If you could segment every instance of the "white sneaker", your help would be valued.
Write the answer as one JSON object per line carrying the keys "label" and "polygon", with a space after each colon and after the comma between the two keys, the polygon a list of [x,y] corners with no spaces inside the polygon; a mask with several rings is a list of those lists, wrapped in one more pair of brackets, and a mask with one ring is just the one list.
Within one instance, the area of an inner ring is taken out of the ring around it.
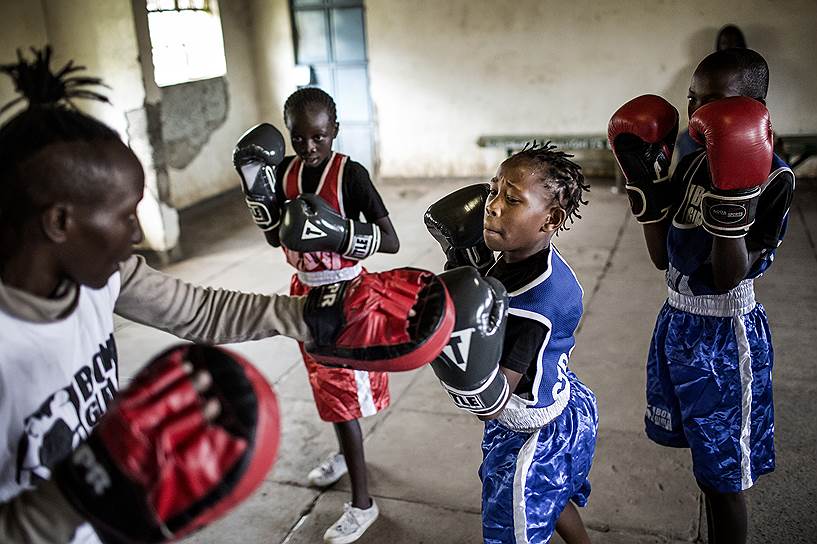
{"label": "white sneaker", "polygon": [[318,487],[326,487],[338,481],[342,476],[348,472],[347,466],[344,455],[338,452],[327,457],[327,459],[311,471],[309,473],[307,477],[310,485]]}
{"label": "white sneaker", "polygon": [[354,507],[349,503],[344,503],[344,512],[337,522],[326,531],[324,535],[324,542],[331,544],[346,544],[354,542],[360,538],[366,530],[379,516],[379,510],[373,499],[372,504],[368,509],[361,509]]}

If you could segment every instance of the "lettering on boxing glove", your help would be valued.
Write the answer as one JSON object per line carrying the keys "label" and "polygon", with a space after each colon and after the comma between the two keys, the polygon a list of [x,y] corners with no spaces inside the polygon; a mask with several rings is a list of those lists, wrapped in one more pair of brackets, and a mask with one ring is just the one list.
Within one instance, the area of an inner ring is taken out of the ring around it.
{"label": "lettering on boxing glove", "polygon": [[502,349],[507,313],[507,292],[499,281],[492,277],[482,278],[473,267],[460,267],[443,273],[439,276],[446,286],[456,307],[456,322],[448,344],[432,362],[431,366],[444,389],[458,408],[478,416],[492,416],[503,408],[511,394],[507,380],[499,365]]}
{"label": "lettering on boxing glove", "polygon": [[702,226],[711,235],[728,238],[739,238],[745,236],[754,221],[758,199],[768,178],[773,157],[773,134],[768,111],[761,102],[747,97],[739,96],[721,99],[706,104],[695,111],[690,121],[689,132],[693,139],[705,146],[711,184],[701,199]]}
{"label": "lettering on boxing glove", "polygon": [[625,186],[633,215],[640,224],[647,224],[662,221],[668,216],[677,196],[668,173],[678,129],[678,111],[662,97],[654,95],[643,95],[627,102],[614,113],[608,125],[608,141],[626,180]]}
{"label": "lettering on boxing glove", "polygon": [[96,495],[102,495],[111,487],[111,478],[108,472],[103,465],[99,463],[90,447],[86,444],[82,444],[72,453],[72,460],[74,464],[84,468],[86,471],[84,481],[92,488]]}

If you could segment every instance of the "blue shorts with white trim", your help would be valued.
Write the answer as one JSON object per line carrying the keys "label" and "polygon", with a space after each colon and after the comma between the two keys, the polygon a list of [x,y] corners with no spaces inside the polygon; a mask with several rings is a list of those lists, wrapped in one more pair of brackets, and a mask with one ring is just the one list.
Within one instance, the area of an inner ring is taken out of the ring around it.
{"label": "blue shorts with white trim", "polygon": [[734,316],[707,316],[690,313],[673,307],[667,302],[658,315],[647,362],[647,409],[645,419],[647,436],[658,444],[674,447],[690,447],[692,455],[694,476],[701,485],[719,492],[736,492],[749,488],[760,475],[773,471],[775,466],[773,410],[771,375],[773,363],[773,351],[767,317],[764,308],[759,304],[746,314]]}
{"label": "blue shorts with white trim", "polygon": [[482,499],[483,541],[490,544],[527,543],[542,543],[550,540],[560,514],[570,500],[580,506],[585,506],[591,489],[588,477],[594,454],[598,423],[598,416],[595,395],[569,370],[568,378],[571,382],[571,398],[562,413],[546,425],[532,433],[511,430],[494,420],[486,421],[482,445],[483,459],[479,474],[483,484]]}

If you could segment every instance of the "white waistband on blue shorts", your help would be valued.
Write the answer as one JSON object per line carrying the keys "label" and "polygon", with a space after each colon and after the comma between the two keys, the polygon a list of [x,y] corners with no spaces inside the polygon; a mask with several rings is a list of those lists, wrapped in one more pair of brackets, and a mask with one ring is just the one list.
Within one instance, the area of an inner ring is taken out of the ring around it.
{"label": "white waistband on blue shorts", "polygon": [[668,287],[668,303],[672,307],[692,314],[717,317],[731,317],[744,315],[754,309],[756,305],[752,279],[747,279],[725,294],[715,295],[694,295],[682,294]]}
{"label": "white waistband on blue shorts", "polygon": [[362,267],[359,263],[352,266],[334,270],[326,270],[310,272],[302,271],[297,272],[299,280],[304,284],[310,287],[314,287],[342,281],[350,280],[356,278],[362,271]]}
{"label": "white waistband on blue shorts", "polygon": [[[496,419],[500,423],[509,429],[520,432],[532,433],[548,424],[561,414],[567,405],[571,397],[570,393],[561,395],[552,405],[539,408],[528,407],[523,400],[516,395],[512,395],[505,407]],[[570,391],[570,382],[568,381],[568,391]]]}

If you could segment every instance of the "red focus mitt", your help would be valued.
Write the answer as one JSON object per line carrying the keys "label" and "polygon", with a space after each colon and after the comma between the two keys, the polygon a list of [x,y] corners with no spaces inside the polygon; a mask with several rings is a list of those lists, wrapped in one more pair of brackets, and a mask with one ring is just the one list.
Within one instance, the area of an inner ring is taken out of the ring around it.
{"label": "red focus mitt", "polygon": [[[149,362],[121,393],[89,438],[55,468],[55,479],[64,495],[87,518],[103,541],[120,543],[155,543],[174,540],[199,529],[226,513],[254,491],[274,464],[279,440],[279,412],[274,392],[258,371],[240,356],[221,348],[195,345],[180,345],[169,350]],[[203,394],[193,386],[193,374],[202,369],[212,375],[212,385]],[[205,417],[204,407],[210,397],[218,400],[220,412],[212,421]]]}
{"label": "red focus mitt", "polygon": [[403,268],[377,273],[364,273],[354,279],[325,285],[311,289],[307,297],[304,317],[313,339],[305,344],[306,351],[321,363],[370,371],[405,371],[415,369],[433,360],[447,344],[455,323],[455,309],[445,286],[434,273],[418,269]]}

